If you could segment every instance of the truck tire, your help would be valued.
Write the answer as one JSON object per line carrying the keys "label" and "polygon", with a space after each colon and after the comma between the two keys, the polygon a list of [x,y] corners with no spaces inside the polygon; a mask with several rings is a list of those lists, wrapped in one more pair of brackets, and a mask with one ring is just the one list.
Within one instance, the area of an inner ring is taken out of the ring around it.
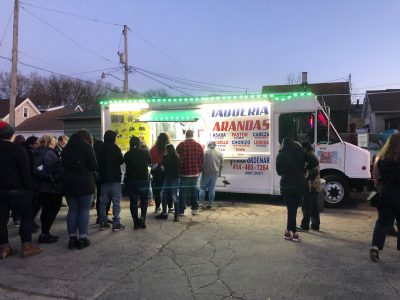
{"label": "truck tire", "polygon": [[339,206],[348,199],[350,193],[350,189],[348,181],[343,177],[339,175],[331,174],[323,176],[326,182],[325,189],[325,199],[326,207],[334,208]]}

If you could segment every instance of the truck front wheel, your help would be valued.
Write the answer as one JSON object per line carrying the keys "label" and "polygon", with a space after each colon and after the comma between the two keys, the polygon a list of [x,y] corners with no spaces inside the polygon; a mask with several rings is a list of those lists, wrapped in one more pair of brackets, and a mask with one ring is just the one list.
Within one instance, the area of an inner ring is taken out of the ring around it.
{"label": "truck front wheel", "polygon": [[339,175],[332,174],[323,176],[326,182],[325,189],[325,202],[327,207],[337,207],[341,205],[349,196],[350,190],[349,185],[347,180]]}

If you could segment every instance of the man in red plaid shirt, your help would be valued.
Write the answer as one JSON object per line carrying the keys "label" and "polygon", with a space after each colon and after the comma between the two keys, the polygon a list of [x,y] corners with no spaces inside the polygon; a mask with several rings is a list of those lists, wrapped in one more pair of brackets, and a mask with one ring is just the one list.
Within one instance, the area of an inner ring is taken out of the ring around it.
{"label": "man in red plaid shirt", "polygon": [[194,132],[191,130],[187,130],[185,135],[186,139],[178,145],[176,149],[180,157],[180,169],[179,212],[180,216],[184,214],[184,205],[190,200],[192,212],[195,216],[198,212],[198,181],[204,162],[204,151],[202,146],[194,140]]}

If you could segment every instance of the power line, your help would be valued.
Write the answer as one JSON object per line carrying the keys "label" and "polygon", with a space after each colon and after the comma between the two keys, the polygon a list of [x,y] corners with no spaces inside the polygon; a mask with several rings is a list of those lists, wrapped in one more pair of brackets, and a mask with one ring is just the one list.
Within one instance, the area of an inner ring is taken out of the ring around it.
{"label": "power line", "polygon": [[244,91],[232,90],[221,89],[210,86],[206,86],[192,83],[193,82],[187,82],[183,80],[177,80],[172,77],[173,78],[166,76],[160,76],[151,72],[146,72],[145,70],[138,68],[133,67],[133,69],[137,72],[143,72],[172,82],[176,84],[185,85],[183,86],[174,86],[180,89],[191,90],[195,91],[210,92],[221,93],[234,94],[240,92],[247,92],[248,90]]}
{"label": "power line", "polygon": [[113,71],[115,70],[119,71],[120,69],[120,67],[117,67],[113,68],[108,68],[100,69],[89,71],[75,73],[67,74],[67,76],[71,76],[87,74],[99,72],[109,71]]}
{"label": "power line", "polygon": [[141,75],[153,80],[163,85],[168,87],[168,88],[176,90],[188,96],[192,96],[191,95],[175,87],[161,81],[146,74],[141,72],[141,71],[136,70],[137,73],[141,74]]}
{"label": "power line", "polygon": [[133,30],[131,30],[138,38],[147,44],[161,53],[176,63],[184,67],[192,72],[198,76],[203,78],[207,79],[207,78],[193,69],[186,65],[181,62],[170,55],[160,48],[158,47],[154,44],[146,39],[137,32]]}
{"label": "power line", "polygon": [[14,11],[12,8],[12,10],[6,26],[4,32],[4,33],[0,42],[0,48],[5,38],[6,34],[8,30],[8,28],[11,22]]}
{"label": "power line", "polygon": [[90,54],[106,61],[112,64],[114,64],[118,65],[119,64],[108,59],[103,56],[92,51],[81,45],[73,39],[54,26],[28,11],[25,7],[21,6],[22,9],[27,13],[44,24],[51,28],[58,33],[71,42],[79,48],[85,51]]}
{"label": "power line", "polygon": [[67,69],[63,67],[58,66],[51,63],[47,62],[43,60],[33,56],[23,51],[19,50],[18,52],[23,55],[31,58],[38,61],[48,65],[51,66],[61,69],[66,70],[64,71],[72,72],[72,71]]}
{"label": "power line", "polygon": [[28,6],[53,12],[57,13],[74,17],[78,18],[83,19],[89,20],[94,22],[99,23],[116,26],[121,27],[123,27],[123,25],[102,20],[85,16],[75,14],[58,10],[49,8],[24,2],[21,2],[21,4]]}
{"label": "power line", "polygon": [[[196,91],[208,92],[225,93],[238,93],[238,91],[225,90],[213,88],[212,87],[204,86],[188,83],[183,82],[167,78],[162,77],[160,78],[165,79],[174,83],[174,84],[178,84],[183,85],[185,86],[177,86],[175,85],[173,86],[181,89]],[[137,69],[136,71],[140,73]],[[158,77],[160,76],[155,76]]]}
{"label": "power line", "polygon": [[378,85],[365,87],[357,88],[360,89],[366,89],[379,87],[391,85],[400,84],[400,82],[394,82],[396,83],[391,83]]}
{"label": "power line", "polygon": [[[121,27],[125,25],[120,24],[89,17],[75,14],[55,9],[45,7],[38,5],[33,4],[24,2],[21,2],[22,5],[29,6],[35,8],[49,11],[78,18],[84,19],[99,23]],[[201,74],[179,61],[151,42],[146,39],[137,32],[129,29],[140,39],[147,44],[178,64],[182,66],[201,77],[206,78]],[[55,30],[60,34],[61,34],[72,42],[77,46],[86,51],[111,63],[111,61],[104,57],[95,53],[92,51],[80,45],[75,41],[62,32],[46,22],[42,20],[38,17],[29,12],[22,6],[23,9],[38,19],[42,22],[51,27]],[[118,49],[119,50],[121,45],[122,35],[121,36]]]}
{"label": "power line", "polygon": [[227,85],[222,84],[212,83],[205,82],[192,80],[178,77],[167,75],[151,71],[136,67],[133,67],[140,70],[142,70],[141,71],[149,73],[153,75],[178,80],[185,82],[197,83],[202,84],[214,86],[217,86],[231,88],[243,90],[254,91],[258,91],[260,90],[251,89],[246,87],[242,87]]}
{"label": "power line", "polygon": [[[80,82],[87,83],[93,85],[98,85],[100,84],[96,83],[86,80],[69,76],[64,74],[59,73],[40,67],[29,64],[19,61],[18,64],[28,67],[36,69],[52,74],[62,77],[63,77],[79,81]],[[104,86],[103,85],[104,88],[113,92],[121,93],[120,92],[111,88]],[[0,55],[0,58],[6,60],[11,61],[11,59]]]}

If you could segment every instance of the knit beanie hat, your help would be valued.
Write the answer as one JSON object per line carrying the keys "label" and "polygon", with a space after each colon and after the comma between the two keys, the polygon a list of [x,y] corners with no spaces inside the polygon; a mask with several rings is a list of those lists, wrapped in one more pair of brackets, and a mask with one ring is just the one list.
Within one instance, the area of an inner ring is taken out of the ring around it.
{"label": "knit beanie hat", "polygon": [[0,121],[0,139],[9,140],[14,135],[15,131],[15,130],[11,125],[6,122],[2,121]]}

